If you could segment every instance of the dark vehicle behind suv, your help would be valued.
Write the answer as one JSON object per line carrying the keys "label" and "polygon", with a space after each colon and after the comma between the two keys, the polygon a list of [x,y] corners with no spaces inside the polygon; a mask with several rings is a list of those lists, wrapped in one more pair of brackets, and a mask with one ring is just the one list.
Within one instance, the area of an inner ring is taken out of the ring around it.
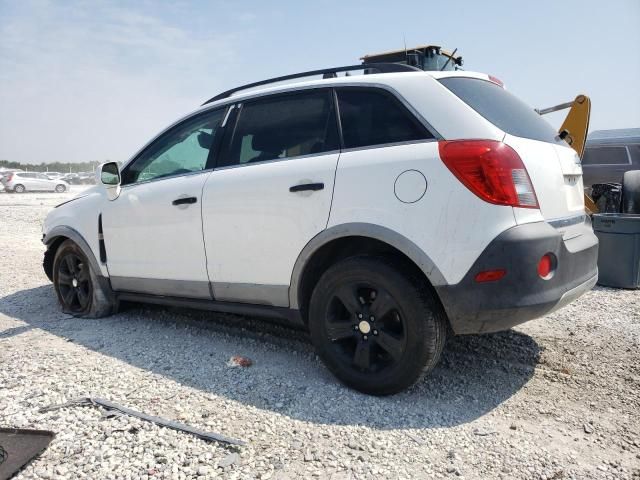
{"label": "dark vehicle behind suv", "polygon": [[604,130],[591,132],[587,141],[585,152],[582,162],[584,187],[588,188],[597,183],[621,183],[625,172],[631,170],[640,170],[640,127],[630,129]]}

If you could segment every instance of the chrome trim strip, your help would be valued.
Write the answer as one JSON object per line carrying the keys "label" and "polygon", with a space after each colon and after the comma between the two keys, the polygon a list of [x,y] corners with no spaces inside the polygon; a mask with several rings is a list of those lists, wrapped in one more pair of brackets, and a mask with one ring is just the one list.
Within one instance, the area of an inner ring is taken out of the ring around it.
{"label": "chrome trim strip", "polygon": [[273,159],[256,162],[250,162],[223,166],[214,168],[213,171],[221,171],[241,167],[247,167],[255,165],[260,165],[267,164],[284,161],[302,159],[312,157],[319,157],[327,155],[335,155],[340,154],[340,150],[332,150],[330,151],[310,154],[297,156],[277,158]]}
{"label": "chrome trim strip", "polygon": [[547,221],[548,224],[557,229],[574,225],[584,223],[586,219],[586,214],[580,214],[580,215],[564,218]]}

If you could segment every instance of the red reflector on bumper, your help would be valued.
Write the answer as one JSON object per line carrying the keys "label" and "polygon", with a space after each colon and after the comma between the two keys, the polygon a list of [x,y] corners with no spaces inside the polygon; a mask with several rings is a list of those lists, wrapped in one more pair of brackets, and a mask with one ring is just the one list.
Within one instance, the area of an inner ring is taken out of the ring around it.
{"label": "red reflector on bumper", "polygon": [[506,270],[502,269],[493,270],[485,271],[478,273],[475,277],[475,281],[479,283],[485,282],[496,281],[502,279],[506,274]]}
{"label": "red reflector on bumper", "polygon": [[537,271],[539,276],[543,279],[547,280],[552,277],[556,267],[557,261],[555,257],[552,253],[547,253],[541,257],[537,267]]}

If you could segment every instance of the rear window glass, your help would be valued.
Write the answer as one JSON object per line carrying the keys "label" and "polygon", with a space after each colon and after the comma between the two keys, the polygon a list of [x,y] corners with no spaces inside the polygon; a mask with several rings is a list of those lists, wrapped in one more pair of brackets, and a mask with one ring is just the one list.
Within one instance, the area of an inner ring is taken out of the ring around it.
{"label": "rear window glass", "polygon": [[515,136],[553,143],[565,143],[558,138],[556,130],[533,109],[514,95],[492,82],[468,77],[447,77],[439,80],[442,84],[486,119],[505,132]]}
{"label": "rear window glass", "polygon": [[584,156],[582,160],[582,165],[622,165],[630,163],[626,147],[622,146],[605,146],[601,147],[587,147],[585,150]]}
{"label": "rear window glass", "polygon": [[390,93],[375,89],[351,88],[339,88],[337,93],[345,149],[428,139],[434,138]]}

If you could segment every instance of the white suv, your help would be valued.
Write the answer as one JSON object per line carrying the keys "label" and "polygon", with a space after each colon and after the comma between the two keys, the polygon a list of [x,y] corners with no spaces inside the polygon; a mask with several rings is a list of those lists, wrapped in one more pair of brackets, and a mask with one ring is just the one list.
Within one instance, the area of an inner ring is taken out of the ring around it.
{"label": "white suv", "polygon": [[[581,295],[597,282],[597,242],[584,209],[581,163],[574,152],[540,116],[487,75],[465,72],[423,72],[404,65],[375,64],[358,76],[337,76],[355,66],[326,70],[322,79],[265,87],[266,81],[223,93],[160,133],[120,168],[114,163],[103,164],[98,174],[101,184],[51,211],[44,224],[45,268],[65,312],[79,316],[102,316],[114,312],[120,299],[275,317],[306,326],[321,358],[339,379],[355,389],[374,394],[389,394],[406,388],[437,363],[447,334],[496,332],[551,312]],[[274,80],[309,77],[309,72]]]}

